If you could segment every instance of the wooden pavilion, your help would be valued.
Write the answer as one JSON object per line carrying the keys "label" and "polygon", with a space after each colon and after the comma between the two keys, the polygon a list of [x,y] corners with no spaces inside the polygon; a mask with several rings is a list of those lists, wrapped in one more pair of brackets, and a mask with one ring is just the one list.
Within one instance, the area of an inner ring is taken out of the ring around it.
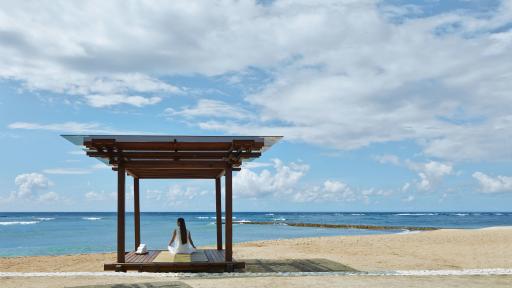
{"label": "wooden pavilion", "polygon": [[[277,136],[177,136],[123,135],[61,135],[66,139],[83,148],[88,156],[96,158],[110,166],[117,172],[118,183],[117,202],[117,262],[104,264],[104,270],[126,271],[132,270],[152,272],[195,271],[208,272],[228,272],[245,268],[245,263],[233,260],[232,253],[233,225],[232,216],[232,171],[240,171],[242,163],[260,157],[262,153],[283,137]],[[197,261],[179,262],[156,262],[157,256],[167,251],[150,250],[148,254],[138,255],[134,251],[126,252],[125,243],[125,179],[126,173],[134,178],[134,240],[136,250],[141,242],[140,225],[140,198],[139,183],[140,179],[210,179],[215,180],[216,226],[217,249],[200,250],[206,256]],[[223,248],[222,226],[221,177],[225,177],[225,242]]]}

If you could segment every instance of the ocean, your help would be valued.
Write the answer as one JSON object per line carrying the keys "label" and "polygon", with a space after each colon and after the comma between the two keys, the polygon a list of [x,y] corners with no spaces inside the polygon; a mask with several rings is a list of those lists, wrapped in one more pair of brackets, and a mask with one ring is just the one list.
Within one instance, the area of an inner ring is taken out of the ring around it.
{"label": "ocean", "polygon": [[[323,212],[319,213],[309,212],[234,212],[234,242],[243,242],[270,239],[282,239],[321,236],[387,234],[392,233],[408,233],[402,229],[382,230],[345,229],[288,226],[284,223],[356,224],[386,226],[438,227],[443,228],[478,228],[494,226],[512,226],[512,212],[392,212],[388,213],[362,212]],[[116,213],[106,212],[86,212],[82,213],[46,212],[0,213],[0,256],[62,255],[69,254],[108,252],[116,251]],[[211,212],[170,213],[164,212],[142,212],[141,217],[141,240],[151,249],[165,249],[178,217],[184,217],[196,245],[214,245],[216,240],[215,214]],[[133,249],[133,213],[127,213],[126,224],[126,249]],[[272,222],[276,225],[246,225],[247,222]]]}

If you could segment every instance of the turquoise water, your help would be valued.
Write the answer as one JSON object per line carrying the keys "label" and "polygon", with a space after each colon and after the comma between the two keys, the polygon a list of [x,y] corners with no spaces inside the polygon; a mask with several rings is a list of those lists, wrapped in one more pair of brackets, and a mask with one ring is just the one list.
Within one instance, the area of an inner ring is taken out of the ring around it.
{"label": "turquoise water", "polygon": [[[375,213],[361,212],[341,213],[337,212],[327,213],[253,212],[234,213],[234,242],[242,242],[269,239],[282,239],[304,237],[344,235],[362,235],[404,232],[400,230],[377,231],[354,229],[340,229],[297,227],[283,225],[284,222],[304,223],[355,224],[403,226],[422,226],[454,228],[477,228],[493,226],[512,226],[512,213],[502,212],[477,213],[461,212],[446,213],[436,212],[410,213],[406,212],[386,213]],[[49,255],[107,252],[115,251],[116,235],[116,213],[85,213],[27,213],[0,213],[0,256]],[[199,213],[149,213],[141,213],[141,225],[142,243],[146,243],[150,249],[165,249],[177,217],[184,217],[196,245],[214,245],[216,237],[215,214],[207,212]],[[133,214],[127,212],[126,249],[133,249]],[[270,221],[277,225],[244,225],[237,222]]]}

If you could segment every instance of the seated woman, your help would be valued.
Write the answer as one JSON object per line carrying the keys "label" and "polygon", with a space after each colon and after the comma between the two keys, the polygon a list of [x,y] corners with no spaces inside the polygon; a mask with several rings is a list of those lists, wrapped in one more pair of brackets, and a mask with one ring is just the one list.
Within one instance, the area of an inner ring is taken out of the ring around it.
{"label": "seated woman", "polygon": [[192,240],[190,232],[186,228],[185,220],[182,218],[178,218],[177,223],[177,227],[174,231],[171,239],[168,245],[168,249],[170,253],[175,254],[191,254],[197,250]]}

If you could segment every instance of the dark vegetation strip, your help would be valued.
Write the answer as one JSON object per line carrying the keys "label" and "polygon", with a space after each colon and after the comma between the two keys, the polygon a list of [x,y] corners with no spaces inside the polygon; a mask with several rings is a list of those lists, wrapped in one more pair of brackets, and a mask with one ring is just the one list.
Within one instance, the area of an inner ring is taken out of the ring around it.
{"label": "dark vegetation strip", "polygon": [[233,221],[233,223],[240,224],[245,224],[268,225],[283,225],[301,227],[307,227],[330,228],[353,229],[380,230],[399,230],[422,231],[437,230],[440,228],[434,227],[425,227],[403,226],[386,226],[370,225],[348,224],[329,224],[307,223],[301,223],[279,222],[264,221],[246,222],[237,222]]}

